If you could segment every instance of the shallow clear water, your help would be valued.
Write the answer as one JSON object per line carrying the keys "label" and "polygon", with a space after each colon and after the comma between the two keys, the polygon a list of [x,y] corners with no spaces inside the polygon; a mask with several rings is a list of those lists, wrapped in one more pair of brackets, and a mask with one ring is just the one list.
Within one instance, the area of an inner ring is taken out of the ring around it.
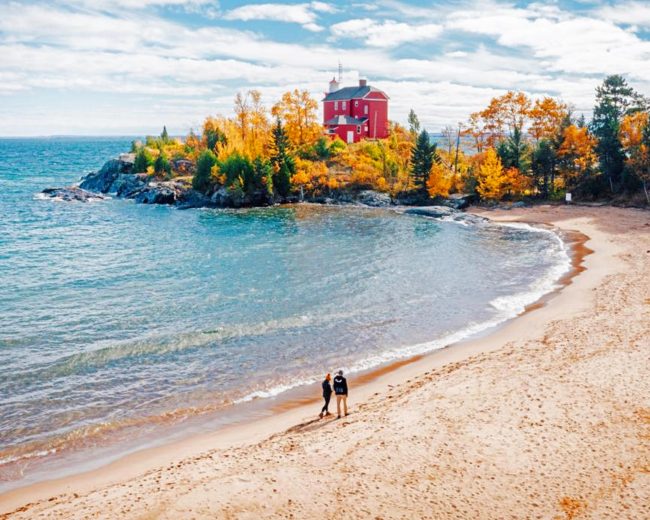
{"label": "shallow clear water", "polygon": [[353,373],[398,358],[438,348],[510,318],[551,288],[569,264],[562,244],[555,235],[525,227],[469,226],[371,209],[301,206],[233,211],[175,209],[114,200],[83,204],[41,200],[34,195],[45,187],[67,185],[129,147],[130,139],[0,139],[0,473],[10,466],[74,446],[98,443],[114,432],[129,428],[131,437],[140,429],[205,412],[215,412],[230,404],[277,394],[285,389],[319,379],[325,373],[342,367]]}

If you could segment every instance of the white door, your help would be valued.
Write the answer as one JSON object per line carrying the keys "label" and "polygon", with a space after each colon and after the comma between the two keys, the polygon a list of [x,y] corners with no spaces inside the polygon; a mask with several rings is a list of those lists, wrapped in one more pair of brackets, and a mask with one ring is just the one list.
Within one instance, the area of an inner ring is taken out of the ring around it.
{"label": "white door", "polygon": [[348,131],[347,134],[347,143],[353,143],[354,141],[354,131]]}

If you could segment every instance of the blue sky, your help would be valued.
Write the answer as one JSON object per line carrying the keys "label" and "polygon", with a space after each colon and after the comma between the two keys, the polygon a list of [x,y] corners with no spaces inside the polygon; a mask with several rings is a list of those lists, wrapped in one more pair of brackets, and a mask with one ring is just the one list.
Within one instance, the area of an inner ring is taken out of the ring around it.
{"label": "blue sky", "polygon": [[404,122],[409,109],[414,108],[427,128],[434,131],[467,118],[468,114],[481,108],[493,97],[511,89],[524,90],[534,97],[553,94],[572,104],[577,112],[590,113],[595,88],[607,74],[621,73],[640,91],[650,95],[650,2],[633,1],[607,2],[402,2],[393,0],[337,2],[245,2],[206,0],[0,0],[0,135],[137,135],[159,132],[164,123],[174,135],[199,127],[206,114],[230,115],[234,95],[238,90],[259,89],[268,107],[287,89],[306,88],[320,99],[340,60],[344,69],[344,84],[355,84],[361,76],[390,95],[390,119]]}

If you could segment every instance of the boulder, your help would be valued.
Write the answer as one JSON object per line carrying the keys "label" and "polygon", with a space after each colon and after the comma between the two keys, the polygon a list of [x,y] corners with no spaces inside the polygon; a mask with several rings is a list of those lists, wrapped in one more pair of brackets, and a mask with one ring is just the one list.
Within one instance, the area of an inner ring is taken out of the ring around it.
{"label": "boulder", "polygon": [[172,161],[172,165],[173,169],[183,175],[190,175],[194,173],[195,169],[195,165],[192,161],[185,159],[177,159]]}
{"label": "boulder", "polygon": [[131,161],[131,154],[123,154],[125,161],[121,158],[116,159],[112,159],[106,162],[98,172],[92,173],[83,178],[79,186],[82,189],[102,193],[108,193],[112,185],[120,174],[131,174],[133,167],[133,161]]}
{"label": "boulder", "polygon": [[461,210],[466,209],[474,199],[474,194],[451,194],[445,199],[441,201],[441,204],[450,207],[454,209]]}
{"label": "boulder", "polygon": [[453,217],[458,212],[452,208],[444,206],[427,206],[425,207],[411,207],[401,210],[405,214],[410,214],[423,216],[440,219]]}
{"label": "boulder", "polygon": [[235,206],[236,199],[233,192],[225,187],[221,187],[216,191],[213,194],[210,198],[212,204],[213,204],[217,207],[224,208],[228,208],[237,207],[239,206]]}
{"label": "boulder", "polygon": [[408,191],[404,191],[397,194],[395,202],[399,205],[410,206],[425,206],[434,205],[434,201],[430,198],[428,194],[418,190],[410,190]]}
{"label": "boulder", "polygon": [[75,186],[69,186],[71,187],[59,188],[52,188],[44,189],[41,193],[48,197],[65,201],[73,201],[86,202],[98,200],[103,200],[108,198],[103,195],[88,191]]}
{"label": "boulder", "polygon": [[148,180],[147,174],[119,174],[109,188],[109,192],[114,193],[119,197],[128,198],[132,198],[143,189],[147,186]]}
{"label": "boulder", "polygon": [[356,197],[357,202],[367,206],[378,207],[386,207],[392,205],[392,200],[389,194],[375,191],[373,190],[365,190],[358,193]]}
{"label": "boulder", "polygon": [[162,182],[151,182],[133,196],[134,200],[139,203],[150,204],[174,204],[183,198],[183,194],[188,188],[183,184],[173,181],[166,181]]}
{"label": "boulder", "polygon": [[208,207],[213,207],[215,206],[209,197],[193,189],[189,189],[179,194],[176,204],[179,209],[186,209]]}

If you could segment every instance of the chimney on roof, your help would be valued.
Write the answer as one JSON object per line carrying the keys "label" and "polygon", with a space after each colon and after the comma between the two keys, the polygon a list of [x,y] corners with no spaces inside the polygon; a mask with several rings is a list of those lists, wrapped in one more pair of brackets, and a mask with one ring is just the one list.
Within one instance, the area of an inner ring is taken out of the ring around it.
{"label": "chimney on roof", "polygon": [[365,79],[360,79],[359,82],[359,86],[362,87],[366,87],[367,85],[367,80]]}

